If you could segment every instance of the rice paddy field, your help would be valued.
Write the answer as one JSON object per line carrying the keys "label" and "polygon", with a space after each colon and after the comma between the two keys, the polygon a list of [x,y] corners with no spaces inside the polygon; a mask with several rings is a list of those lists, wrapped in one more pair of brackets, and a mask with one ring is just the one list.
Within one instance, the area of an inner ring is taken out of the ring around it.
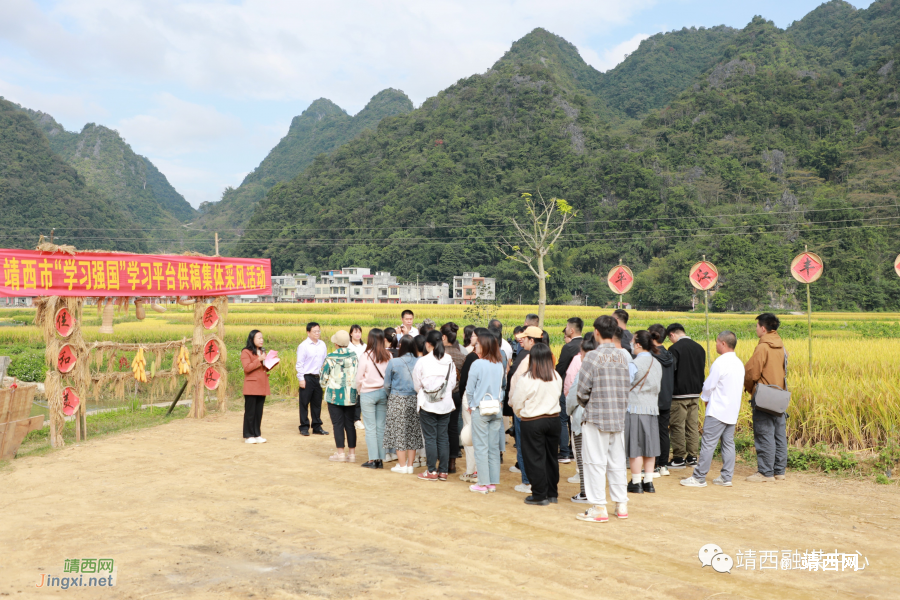
{"label": "rice paddy field", "polygon": [[[900,314],[878,313],[822,313],[812,316],[812,358],[810,362],[806,315],[783,314],[780,332],[790,353],[789,386],[793,394],[787,433],[796,447],[824,445],[831,449],[864,450],[896,445],[900,434]],[[296,346],[305,338],[305,323],[320,322],[326,343],[334,332],[356,323],[363,328],[399,326],[402,305],[230,304],[226,324],[226,342],[228,347],[229,397],[240,398],[243,379],[238,357],[251,328],[263,330],[267,349],[279,350],[283,362],[271,375],[272,395],[279,398],[295,397],[298,385],[294,372]],[[114,335],[99,335],[100,316],[94,307],[84,307],[83,334],[87,342],[104,339],[126,342],[148,343],[191,338],[192,309],[171,305],[163,315],[149,311],[145,321],[136,321],[133,310],[116,318]],[[44,345],[39,328],[33,325],[34,309],[0,309],[0,354],[13,357],[12,373],[25,380],[42,380],[40,369]],[[714,313],[709,315],[711,336],[726,328],[735,332],[739,339],[737,354],[746,362],[756,344],[754,314]],[[705,314],[632,311],[628,329],[635,331],[655,323],[681,322],[693,339],[705,344]],[[610,310],[594,307],[548,306],[545,323],[554,353],[558,353],[566,319],[578,315],[588,324]],[[450,320],[462,327],[470,322],[464,306],[413,305],[417,323],[428,317],[439,325]],[[495,315],[503,322],[505,338],[537,307],[515,305],[499,307]],[[129,389],[129,404],[137,399],[163,402],[174,395],[169,388],[153,387],[152,382]],[[739,432],[750,432],[750,406],[745,402],[738,426]],[[123,400],[102,396],[94,400],[94,406],[121,406]],[[171,366],[174,354],[163,359],[163,369]]]}

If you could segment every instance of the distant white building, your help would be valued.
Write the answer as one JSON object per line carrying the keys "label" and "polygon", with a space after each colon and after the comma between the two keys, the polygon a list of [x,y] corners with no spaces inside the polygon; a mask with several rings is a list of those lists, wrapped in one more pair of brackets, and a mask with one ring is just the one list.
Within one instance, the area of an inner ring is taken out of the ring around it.
{"label": "distant white building", "polygon": [[494,300],[496,296],[495,283],[495,279],[480,276],[479,272],[464,272],[462,276],[454,277],[453,290],[453,295],[452,299],[454,304],[472,304],[476,299],[489,300]]}

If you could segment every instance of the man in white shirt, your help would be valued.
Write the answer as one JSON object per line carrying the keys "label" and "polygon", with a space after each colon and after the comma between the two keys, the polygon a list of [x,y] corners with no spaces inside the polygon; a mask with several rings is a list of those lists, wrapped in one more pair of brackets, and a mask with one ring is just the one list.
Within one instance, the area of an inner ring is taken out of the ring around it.
{"label": "man in white shirt", "polygon": [[699,459],[691,477],[681,480],[681,485],[689,487],[706,487],[706,476],[710,469],[713,455],[716,447],[721,439],[723,464],[719,478],[712,480],[715,485],[731,487],[735,461],[734,431],[740,409],[745,372],[744,365],[734,352],[737,340],[733,332],[725,330],[716,337],[716,350],[719,356],[711,367],[709,375],[702,386],[701,399],[705,402],[706,410]]}
{"label": "man in white shirt", "polygon": [[326,343],[321,340],[321,328],[318,323],[312,322],[306,326],[308,337],[298,347],[297,351],[296,372],[299,383],[299,411],[300,421],[299,430],[301,435],[310,436],[310,424],[313,434],[322,435],[329,434],[322,428],[321,411],[323,392],[320,383],[320,375],[327,353]]}
{"label": "man in white shirt", "polygon": [[415,337],[419,335],[419,332],[417,328],[413,326],[414,315],[413,311],[406,309],[401,314],[402,323],[398,329],[398,340],[404,335],[408,335]]}

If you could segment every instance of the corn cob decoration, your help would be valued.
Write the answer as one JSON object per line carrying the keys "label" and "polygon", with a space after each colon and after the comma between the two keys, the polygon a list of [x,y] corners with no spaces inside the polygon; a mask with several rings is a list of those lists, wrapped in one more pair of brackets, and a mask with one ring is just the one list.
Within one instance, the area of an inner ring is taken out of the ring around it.
{"label": "corn cob decoration", "polygon": [[148,381],[145,369],[146,365],[146,361],[143,348],[139,348],[138,352],[132,364],[132,368],[134,376],[137,381],[145,383]]}
{"label": "corn cob decoration", "polygon": [[190,373],[190,357],[188,352],[186,346],[182,345],[181,349],[178,356],[177,361],[178,373],[182,375],[186,375]]}

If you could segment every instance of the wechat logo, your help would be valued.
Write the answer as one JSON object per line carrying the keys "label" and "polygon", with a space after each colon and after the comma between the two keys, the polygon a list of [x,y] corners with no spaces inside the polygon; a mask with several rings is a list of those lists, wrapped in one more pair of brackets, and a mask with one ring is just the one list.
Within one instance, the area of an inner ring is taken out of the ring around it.
{"label": "wechat logo", "polygon": [[701,567],[712,566],[713,570],[719,573],[730,573],[734,563],[731,556],[723,553],[723,551],[717,544],[706,544],[698,551],[698,557],[701,563]]}

